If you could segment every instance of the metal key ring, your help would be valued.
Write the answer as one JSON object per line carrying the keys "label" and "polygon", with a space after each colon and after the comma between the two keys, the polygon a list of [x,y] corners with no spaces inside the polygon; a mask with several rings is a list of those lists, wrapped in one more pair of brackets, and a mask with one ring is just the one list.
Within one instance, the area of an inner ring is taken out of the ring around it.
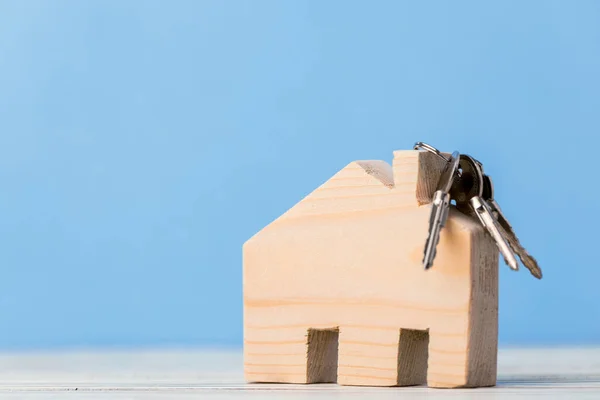
{"label": "metal key ring", "polygon": [[432,146],[423,142],[416,142],[413,148],[415,150],[423,149],[436,155],[441,158],[448,163],[451,162],[451,158],[446,158],[444,155],[443,156],[439,150]]}

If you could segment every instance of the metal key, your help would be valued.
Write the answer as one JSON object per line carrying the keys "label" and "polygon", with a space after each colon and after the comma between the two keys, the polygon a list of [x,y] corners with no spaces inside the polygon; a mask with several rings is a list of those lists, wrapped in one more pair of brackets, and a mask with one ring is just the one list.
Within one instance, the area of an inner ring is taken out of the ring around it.
{"label": "metal key", "polygon": [[444,227],[448,217],[450,202],[450,191],[454,183],[455,177],[458,171],[460,156],[458,152],[453,152],[438,181],[437,187],[433,197],[431,212],[429,222],[428,236],[425,245],[423,263],[425,269],[431,268],[436,254],[436,248],[439,241],[441,230]]}
{"label": "metal key", "polygon": [[512,250],[502,232],[502,230],[489,205],[483,196],[485,183],[482,167],[478,161],[467,155],[461,155],[460,160],[460,166],[462,170],[461,176],[457,183],[451,192],[457,204],[458,209],[469,214],[475,214],[494,240],[507,265],[514,270],[518,270],[518,263]]}
{"label": "metal key", "polygon": [[542,279],[542,272],[535,258],[528,253],[526,249],[522,246],[511,225],[505,217],[498,204],[494,199],[494,190],[492,181],[490,177],[484,174],[484,184],[483,197],[490,207],[499,224],[500,230],[502,234],[506,239],[513,252],[517,254],[521,260],[523,264],[535,278]]}

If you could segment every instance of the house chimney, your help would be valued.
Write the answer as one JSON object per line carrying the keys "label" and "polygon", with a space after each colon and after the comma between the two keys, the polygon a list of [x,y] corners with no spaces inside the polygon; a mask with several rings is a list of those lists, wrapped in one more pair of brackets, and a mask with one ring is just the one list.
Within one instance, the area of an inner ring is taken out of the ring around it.
{"label": "house chimney", "polygon": [[392,166],[393,170],[395,190],[408,191],[414,191],[416,200],[419,205],[427,204],[431,202],[440,176],[445,166],[445,161],[433,153],[421,150],[400,150],[394,152],[394,157]]}

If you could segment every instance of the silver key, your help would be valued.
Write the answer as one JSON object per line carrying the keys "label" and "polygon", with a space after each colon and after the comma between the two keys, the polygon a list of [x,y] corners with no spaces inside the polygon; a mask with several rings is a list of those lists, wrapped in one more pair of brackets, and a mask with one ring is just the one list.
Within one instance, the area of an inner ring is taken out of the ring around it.
{"label": "silver key", "polygon": [[485,227],[494,240],[507,265],[514,270],[518,270],[518,263],[511,248],[508,243],[506,238],[490,207],[484,199],[478,196],[476,196],[470,199],[470,203],[483,226]]}
{"label": "silver key", "polygon": [[458,152],[453,152],[450,159],[445,168],[438,182],[437,189],[433,196],[431,212],[429,222],[429,229],[424,251],[423,265],[425,269],[429,269],[433,264],[434,259],[436,255],[436,248],[439,241],[441,230],[444,227],[448,217],[450,202],[450,190],[453,185],[455,176],[458,170],[460,156]]}
{"label": "silver key", "polygon": [[494,199],[494,191],[493,184],[489,176],[484,176],[484,196],[499,224],[499,227],[502,234],[506,239],[513,252],[518,255],[524,265],[535,278],[542,279],[542,272],[535,258],[528,253],[526,249],[522,246],[511,225],[506,218],[497,202]]}
{"label": "silver key", "polygon": [[482,166],[478,161],[467,155],[462,155],[460,164],[462,171],[461,177],[457,182],[452,191],[459,210],[466,212],[470,211],[475,214],[494,240],[507,265],[514,270],[518,270],[518,263],[511,248],[502,232],[498,222],[495,217],[489,205],[484,198],[487,189]]}

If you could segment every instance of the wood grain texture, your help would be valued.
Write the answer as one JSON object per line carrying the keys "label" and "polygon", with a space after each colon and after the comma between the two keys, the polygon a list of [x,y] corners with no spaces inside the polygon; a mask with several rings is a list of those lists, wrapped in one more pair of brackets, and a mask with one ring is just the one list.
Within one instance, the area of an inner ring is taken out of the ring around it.
{"label": "wood grain texture", "polygon": [[[311,383],[321,379],[331,380],[334,368],[329,361],[337,358],[336,382],[343,385],[398,386],[422,384],[425,376],[430,387],[464,387],[491,386],[496,384],[498,283],[498,250],[476,220],[452,209],[446,226],[442,232],[434,265],[431,270],[424,271],[421,263],[427,232],[431,198],[444,162],[433,154],[412,150],[395,152],[392,166],[382,161],[358,161],[351,163],[284,214],[248,240],[243,247],[244,279],[244,369],[247,382]],[[337,355],[333,355],[332,335],[326,332],[337,332]],[[330,343],[313,347],[315,338]],[[317,356],[321,350],[330,355]]]}
{"label": "wood grain texture", "polygon": [[339,329],[322,330],[310,329],[308,332],[307,349],[307,358],[308,362],[307,383],[329,383],[336,382],[337,377]]}

